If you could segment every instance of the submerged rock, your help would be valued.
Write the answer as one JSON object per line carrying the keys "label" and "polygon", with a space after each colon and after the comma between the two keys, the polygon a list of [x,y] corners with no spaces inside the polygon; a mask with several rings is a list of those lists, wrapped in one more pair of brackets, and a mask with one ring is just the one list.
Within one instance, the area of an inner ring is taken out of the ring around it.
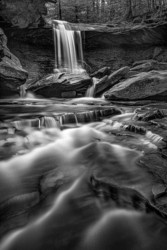
{"label": "submerged rock", "polygon": [[88,87],[93,84],[92,83],[92,79],[84,72],[85,73],[77,74],[69,74],[71,75],[61,73],[51,74],[46,76],[32,85],[31,85],[27,87],[27,91],[31,91],[38,95],[40,95],[46,97],[73,98],[74,97],[84,96]]}
{"label": "submerged rock", "polygon": [[24,84],[28,76],[28,73],[22,67],[20,62],[18,58],[13,55],[9,50],[7,46],[7,39],[2,29],[0,29],[0,90],[1,88],[0,95],[2,97],[11,95],[15,93],[19,93],[19,87],[23,84]]}
{"label": "submerged rock", "polygon": [[165,71],[156,71],[144,72],[140,73],[133,77],[121,82],[113,87],[109,91],[104,94],[105,98],[111,100],[129,100],[127,101],[134,100],[143,100],[141,99],[158,100],[165,101],[167,97],[167,83],[166,85],[167,79],[167,70],[163,70]]}

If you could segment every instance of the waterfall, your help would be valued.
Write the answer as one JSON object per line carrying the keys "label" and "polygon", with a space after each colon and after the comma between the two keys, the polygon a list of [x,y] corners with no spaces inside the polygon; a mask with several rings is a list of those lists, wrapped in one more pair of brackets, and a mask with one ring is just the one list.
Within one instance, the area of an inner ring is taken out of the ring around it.
{"label": "waterfall", "polygon": [[84,71],[83,66],[83,55],[82,42],[81,31],[79,31],[71,30],[70,24],[68,22],[64,21],[54,20],[53,23],[54,40],[55,52],[55,71],[57,71],[69,73],[78,74],[82,73]]}

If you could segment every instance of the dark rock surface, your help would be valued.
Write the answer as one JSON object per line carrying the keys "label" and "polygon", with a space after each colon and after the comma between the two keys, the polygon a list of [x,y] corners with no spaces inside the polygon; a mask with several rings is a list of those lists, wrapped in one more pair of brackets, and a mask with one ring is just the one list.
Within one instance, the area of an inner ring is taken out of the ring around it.
{"label": "dark rock surface", "polygon": [[39,95],[46,97],[56,97],[71,98],[84,96],[89,86],[92,85],[92,79],[88,76],[86,72],[77,75],[73,74],[68,75],[68,74],[59,73],[55,74],[51,74],[46,76],[40,80],[27,87],[26,91],[31,91],[36,94]]}
{"label": "dark rock surface", "polygon": [[47,13],[46,12],[45,1],[43,0],[2,0],[0,4],[0,14],[4,21],[8,22],[14,26],[18,26],[20,28],[25,28],[31,26],[38,26],[40,23],[42,15]]}
{"label": "dark rock surface", "polygon": [[137,61],[147,60],[151,60],[153,59],[160,62],[166,62],[167,60],[167,47],[165,46],[114,46],[111,48],[106,48],[105,46],[102,48],[93,49],[89,50],[85,50],[84,55],[85,53],[85,59],[87,63],[90,67],[91,71],[96,71],[100,68],[102,68],[106,66],[111,68],[113,71],[125,66],[130,66]]}
{"label": "dark rock surface", "polygon": [[131,71],[140,72],[147,72],[153,70],[167,70],[167,63],[165,62],[159,62],[155,60],[144,60],[142,61],[134,62],[132,66]]}
{"label": "dark rock surface", "polygon": [[12,54],[9,50],[7,46],[7,39],[2,29],[0,29],[0,90],[1,88],[0,95],[1,97],[10,95],[14,94],[19,93],[19,87],[23,84],[24,84],[28,76],[28,72],[23,69],[21,64],[18,58]]}
{"label": "dark rock surface", "polygon": [[143,114],[140,115],[140,114],[136,116],[136,119],[139,121],[150,121],[156,119],[160,119],[164,118],[165,115],[164,114],[161,110],[155,110],[154,112],[154,110],[151,112],[147,112]]}
{"label": "dark rock surface", "polygon": [[26,43],[22,43],[15,41],[9,39],[8,43],[8,47],[9,47],[11,52],[18,57],[20,61],[25,70],[28,71],[28,78],[26,82],[26,85],[28,85],[35,82],[45,76],[51,73],[53,73],[53,70],[55,66],[55,59],[54,48],[52,47],[45,48],[45,49],[31,45]]}
{"label": "dark rock surface", "polygon": [[105,76],[110,74],[111,72],[111,68],[109,67],[104,67],[95,72],[90,75],[92,77],[101,78]]}
{"label": "dark rock surface", "polygon": [[167,95],[167,83],[166,85],[167,79],[167,70],[162,70],[164,71],[157,71],[143,72],[135,75],[135,76],[123,81],[116,85],[103,95],[108,99],[112,100],[137,100],[146,99],[157,100],[166,101]]}
{"label": "dark rock surface", "polygon": [[108,76],[107,78],[103,78],[97,82],[96,86],[95,84],[94,96],[96,96],[100,93],[104,92],[107,89],[112,87],[122,79],[125,79],[127,76],[130,69],[129,67],[124,67],[122,68],[118,69],[120,70],[115,71]]}

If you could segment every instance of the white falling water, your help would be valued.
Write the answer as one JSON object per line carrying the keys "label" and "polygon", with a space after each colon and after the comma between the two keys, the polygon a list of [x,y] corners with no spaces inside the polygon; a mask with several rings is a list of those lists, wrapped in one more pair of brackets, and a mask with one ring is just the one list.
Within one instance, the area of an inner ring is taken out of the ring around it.
{"label": "white falling water", "polygon": [[93,80],[93,84],[88,88],[86,93],[86,97],[94,97],[95,89],[95,87],[99,80],[97,78],[93,77],[92,80]]}
{"label": "white falling water", "polygon": [[54,43],[55,47],[55,71],[57,71],[69,73],[78,74],[84,71],[82,67],[83,63],[83,55],[82,42],[81,33],[82,32],[78,31],[71,30],[70,24],[68,22],[64,21],[55,20],[54,22],[53,20]]}

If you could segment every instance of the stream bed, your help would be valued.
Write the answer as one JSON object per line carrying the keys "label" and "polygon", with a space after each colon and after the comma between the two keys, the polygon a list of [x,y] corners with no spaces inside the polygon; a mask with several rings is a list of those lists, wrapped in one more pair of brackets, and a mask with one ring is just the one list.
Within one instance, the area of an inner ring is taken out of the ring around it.
{"label": "stream bed", "polygon": [[119,249],[152,250],[166,249],[167,219],[167,119],[167,104],[163,102],[153,102],[113,103],[100,98],[56,99],[40,99],[30,94],[27,98],[7,99],[0,100],[0,222],[0,250],[44,250],[57,249],[64,250],[68,249],[98,250]]}

